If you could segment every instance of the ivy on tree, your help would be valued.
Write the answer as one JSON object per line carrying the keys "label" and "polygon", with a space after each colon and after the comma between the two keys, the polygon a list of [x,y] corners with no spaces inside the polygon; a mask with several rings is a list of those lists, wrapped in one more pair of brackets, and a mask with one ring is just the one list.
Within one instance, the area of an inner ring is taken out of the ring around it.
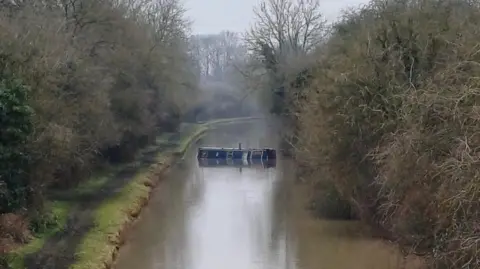
{"label": "ivy on tree", "polygon": [[23,207],[26,201],[28,193],[27,185],[28,181],[28,168],[29,158],[25,148],[26,142],[32,130],[32,116],[33,112],[31,108],[28,104],[28,88],[19,80],[8,77],[4,77],[0,79],[0,213],[8,213]]}

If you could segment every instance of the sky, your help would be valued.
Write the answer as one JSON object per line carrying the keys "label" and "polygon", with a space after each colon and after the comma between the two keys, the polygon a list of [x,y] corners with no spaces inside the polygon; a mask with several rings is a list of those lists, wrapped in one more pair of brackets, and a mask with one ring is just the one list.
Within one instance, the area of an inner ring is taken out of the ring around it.
{"label": "sky", "polygon": [[[187,10],[187,14],[193,22],[192,29],[194,34],[214,34],[223,30],[227,30],[237,32],[243,32],[249,28],[254,19],[253,12],[253,7],[258,5],[261,0],[184,0]],[[350,7],[355,7],[359,5],[368,3],[368,0],[323,0],[322,3],[323,12],[327,20],[331,22],[335,20],[340,14],[341,10]]]}

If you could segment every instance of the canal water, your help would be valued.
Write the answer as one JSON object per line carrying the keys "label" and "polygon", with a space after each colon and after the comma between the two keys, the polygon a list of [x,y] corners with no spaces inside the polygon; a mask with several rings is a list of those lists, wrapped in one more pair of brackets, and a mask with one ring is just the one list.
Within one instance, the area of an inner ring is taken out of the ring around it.
{"label": "canal water", "polygon": [[235,147],[240,141],[243,147],[277,147],[276,130],[263,121],[253,124],[238,124],[220,128],[208,134],[191,147],[184,160],[176,165],[156,189],[150,202],[127,238],[126,244],[121,248],[115,267],[119,269],[333,269],[381,269],[420,268],[416,261],[406,263],[396,248],[382,241],[368,237],[361,225],[355,222],[331,221],[315,219],[305,208],[308,198],[308,187],[297,183],[294,178],[294,166],[291,161],[279,159],[275,168],[251,167],[200,167],[196,158],[197,146],[212,146]]}

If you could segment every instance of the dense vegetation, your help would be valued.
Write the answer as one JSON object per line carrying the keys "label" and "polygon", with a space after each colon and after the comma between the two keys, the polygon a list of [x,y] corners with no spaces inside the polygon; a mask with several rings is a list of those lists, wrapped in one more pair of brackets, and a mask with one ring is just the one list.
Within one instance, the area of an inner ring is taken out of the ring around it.
{"label": "dense vegetation", "polygon": [[181,116],[188,108],[189,102],[194,100],[198,77],[193,70],[187,44],[188,27],[183,8],[177,0],[145,1],[111,0],[46,1],[23,0],[19,1],[0,1],[0,16],[0,212],[2,219],[0,223],[11,227],[0,227],[1,238],[19,223],[8,220],[17,219],[12,215],[30,216],[32,227],[40,220],[45,194],[49,188],[75,185],[100,164],[106,161],[129,161],[138,149],[151,141],[159,132],[174,130],[178,124]]}
{"label": "dense vegetation", "polygon": [[[225,32],[218,35],[189,37],[187,21],[182,7],[177,0],[136,1],[122,0],[96,0],[44,1],[0,1],[0,238],[11,237],[18,241],[27,239],[18,230],[27,225],[34,230],[44,224],[43,200],[48,189],[75,185],[105,161],[126,161],[132,159],[137,149],[149,143],[158,133],[175,130],[183,117],[196,119],[197,110],[218,102],[230,103],[229,107],[204,111],[205,120],[232,110],[242,110],[246,92],[268,88],[255,96],[266,100],[274,113],[281,114],[292,131],[289,137],[302,176],[317,183],[317,209],[325,217],[346,218],[357,217],[383,230],[416,253],[425,254],[440,268],[479,268],[480,216],[479,138],[478,76],[480,61],[480,4],[466,0],[374,0],[364,7],[344,13],[344,17],[330,28],[325,24],[318,1],[266,0],[256,10],[257,22],[246,35],[246,44],[253,54],[248,53],[235,34]],[[262,111],[255,105],[241,112]]]}
{"label": "dense vegetation", "polygon": [[[479,244],[480,240],[479,136],[479,82],[480,6],[477,2],[464,0],[406,0],[374,1],[362,8],[345,13],[343,19],[335,24],[315,50],[307,53],[315,62],[300,61],[300,67],[307,67],[307,82],[301,85],[284,83],[287,88],[289,115],[294,121],[296,158],[302,170],[302,176],[318,182],[322,193],[329,193],[316,201],[329,214],[341,208],[345,218],[355,215],[385,231],[401,243],[419,254],[427,254],[438,268],[478,268],[480,264]],[[270,50],[280,51],[279,43],[274,43]],[[305,73],[295,72],[293,78],[305,77]],[[272,53],[263,53],[266,60]]]}

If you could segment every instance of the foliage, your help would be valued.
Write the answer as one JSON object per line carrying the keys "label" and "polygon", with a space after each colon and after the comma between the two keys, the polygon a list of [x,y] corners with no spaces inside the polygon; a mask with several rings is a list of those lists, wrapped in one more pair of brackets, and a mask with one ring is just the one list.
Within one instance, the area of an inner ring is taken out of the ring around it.
{"label": "foliage", "polygon": [[340,194],[351,202],[359,216],[368,221],[374,221],[419,253],[427,253],[434,258],[436,266],[443,268],[477,268],[480,264],[479,242],[480,194],[478,168],[478,151],[480,144],[478,134],[478,78],[480,57],[478,53],[480,6],[472,1],[439,1],[435,0],[415,1],[394,0],[390,1],[373,1],[362,9],[346,13],[344,19],[334,27],[328,41],[315,51],[316,64],[311,70],[313,78],[304,93],[306,98],[297,101],[297,160],[313,174],[322,173],[324,180],[332,181]]}
{"label": "foliage", "polygon": [[0,213],[4,213],[19,209],[26,205],[29,190],[28,187],[28,179],[27,175],[29,166],[29,159],[25,149],[25,144],[32,130],[31,119],[33,112],[27,101],[28,89],[19,80],[5,76],[0,82],[0,181]]}
{"label": "foliage", "polygon": [[[1,67],[19,79],[21,84],[8,78],[2,78],[0,93],[1,114],[0,123],[2,127],[0,133],[2,185],[0,191],[8,190],[8,196],[2,195],[2,213],[13,212],[22,206],[42,212],[44,194],[50,187],[68,187],[76,184],[83,179],[104,160],[126,161],[132,158],[138,149],[148,143],[159,132],[175,129],[179,123],[181,114],[188,110],[187,96],[195,92],[197,83],[187,48],[188,22],[184,16],[184,9],[178,0],[149,0],[145,1],[111,0],[65,1],[4,1],[0,3],[0,59]],[[22,93],[24,85],[31,89],[27,97]],[[27,202],[25,194],[27,190],[32,190]],[[30,107],[36,114],[27,114]]]}
{"label": "foliage", "polygon": [[314,197],[311,202],[310,209],[314,211],[316,216],[323,218],[332,219],[341,219],[339,220],[351,219],[355,217],[352,206],[347,199],[340,194],[333,182],[327,181],[319,181],[315,188]]}

